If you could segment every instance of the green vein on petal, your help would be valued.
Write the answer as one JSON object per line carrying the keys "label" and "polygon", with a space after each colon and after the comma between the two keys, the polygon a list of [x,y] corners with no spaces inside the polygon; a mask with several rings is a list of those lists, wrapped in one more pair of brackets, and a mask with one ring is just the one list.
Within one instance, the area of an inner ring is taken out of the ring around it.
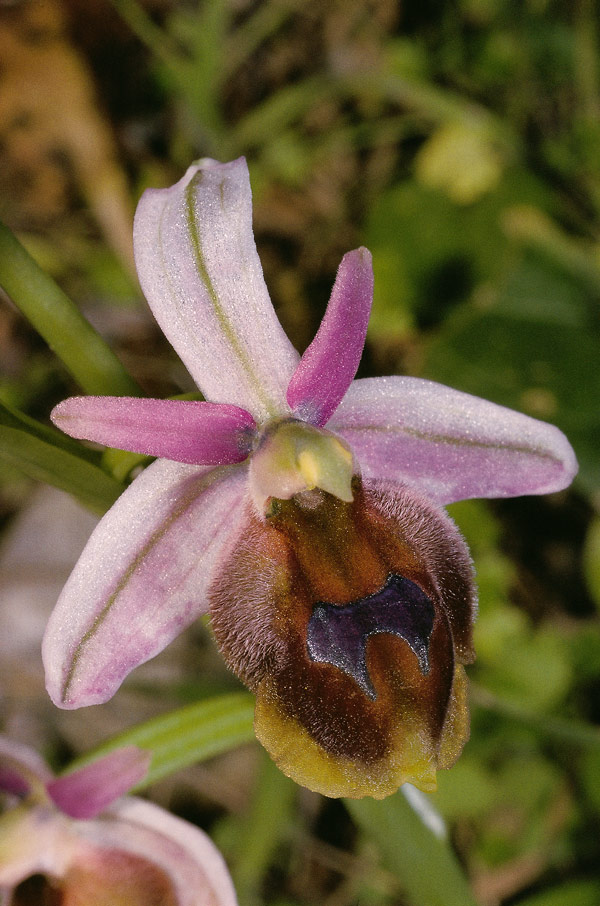
{"label": "green vein on petal", "polygon": [[[201,182],[204,174],[199,170],[190,181],[185,190],[186,216],[198,274],[210,297],[215,315],[222,331],[226,337],[246,374],[255,393],[269,413],[274,417],[278,412],[278,407],[268,396],[254,373],[251,362],[243,345],[238,338],[229,319],[220,302],[209,275],[201,245],[200,233],[194,207],[194,191]],[[219,191],[222,208],[224,205],[224,179],[219,185]]]}
{"label": "green vein on petal", "polygon": [[117,584],[116,588],[108,598],[106,603],[78,644],[74,652],[69,669],[61,690],[61,698],[63,702],[67,701],[69,690],[85,647],[89,643],[106,619],[119,596],[123,591],[141,563],[148,554],[165,535],[173,525],[189,508],[197,499],[200,493],[206,491],[208,487],[221,477],[222,468],[215,468],[195,482],[176,508],[152,535],[133,560]]}
{"label": "green vein on petal", "polygon": [[460,447],[502,450],[532,455],[561,464],[561,459],[550,452],[533,446],[500,443],[492,441],[473,440],[426,432],[403,426],[391,429],[381,425],[363,425],[357,426],[340,424],[335,426],[335,431],[353,432],[357,433],[366,432],[375,432],[381,434],[402,434],[426,441]]}

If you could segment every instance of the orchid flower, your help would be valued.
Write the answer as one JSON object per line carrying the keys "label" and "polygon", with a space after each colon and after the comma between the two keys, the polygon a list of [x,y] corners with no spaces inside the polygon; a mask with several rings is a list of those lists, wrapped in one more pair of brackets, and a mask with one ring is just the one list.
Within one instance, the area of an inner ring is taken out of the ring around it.
{"label": "orchid flower", "polygon": [[96,528],[50,619],[43,646],[49,694],[58,706],[69,708],[106,701],[134,667],[157,654],[179,632],[209,610],[216,640],[228,665],[256,695],[255,731],[279,767],[298,782],[327,795],[385,797],[407,780],[426,792],[435,788],[436,769],[454,763],[468,735],[464,665],[473,660],[472,633],[476,600],[470,555],[458,530],[441,507],[458,499],[548,493],[568,486],[578,466],[565,436],[553,426],[429,381],[399,376],[354,380],[366,335],[373,290],[371,255],[363,247],[344,255],[320,329],[301,359],[284,334],[270,301],[253,237],[250,183],[244,159],[225,164],[204,159],[171,188],[145,192],[135,215],[134,242],[139,278],[154,315],[208,401],[75,397],[58,404],[51,418],[72,436],[158,457],[130,486]]}
{"label": "orchid flower", "polygon": [[151,803],[132,797],[119,798],[146,775],[151,755],[135,746],[127,746],[67,775],[55,779],[43,761],[31,750],[0,736],[0,794],[14,806],[0,815],[0,902],[5,906],[58,902],[66,906],[237,906],[232,883],[220,853],[202,831]]}

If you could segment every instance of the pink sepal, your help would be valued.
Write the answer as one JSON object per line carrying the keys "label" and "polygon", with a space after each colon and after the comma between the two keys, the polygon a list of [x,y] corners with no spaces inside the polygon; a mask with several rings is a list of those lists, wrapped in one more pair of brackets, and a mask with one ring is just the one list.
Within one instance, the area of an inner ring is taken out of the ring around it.
{"label": "pink sepal", "polygon": [[124,747],[108,754],[94,762],[49,782],[46,786],[47,792],[57,807],[64,813],[75,819],[93,819],[144,778],[151,762],[151,754],[133,745]]}
{"label": "pink sepal", "polygon": [[69,579],[49,619],[42,646],[48,693],[58,707],[73,708],[108,701],[131,670],[156,655],[175,637],[208,609],[207,592],[225,547],[230,544],[243,519],[247,476],[244,465],[214,467],[189,465],[157,459],[129,487],[98,524]]}
{"label": "pink sepal", "polygon": [[430,381],[408,377],[388,377],[356,380],[326,427],[344,438],[352,448],[364,477],[386,479],[418,488],[430,499],[444,505],[458,500],[477,497],[507,497],[558,491],[569,485],[577,471],[575,455],[564,434],[554,426],[493,403]]}
{"label": "pink sepal", "polygon": [[96,442],[121,449],[190,464],[228,464],[242,461],[248,454],[254,430],[256,426],[251,414],[237,406],[200,401],[146,399],[122,397],[71,397],[56,406],[50,415],[54,424],[70,436]]}

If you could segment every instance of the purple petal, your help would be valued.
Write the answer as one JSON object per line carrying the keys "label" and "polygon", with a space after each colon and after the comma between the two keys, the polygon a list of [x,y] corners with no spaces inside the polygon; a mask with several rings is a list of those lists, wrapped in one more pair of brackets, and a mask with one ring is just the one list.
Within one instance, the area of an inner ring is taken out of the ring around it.
{"label": "purple petal", "polygon": [[247,478],[244,466],[203,467],[156,460],[133,483],[98,524],[67,583],[50,618],[42,646],[48,693],[57,706],[72,708],[107,701],[132,669],[156,655],[179,633],[207,610],[206,593],[225,546],[241,525]]}
{"label": "purple petal", "polygon": [[122,449],[191,464],[228,464],[242,461],[248,455],[253,432],[256,426],[253,417],[243,409],[230,405],[196,401],[143,399],[122,397],[72,397],[58,404],[50,414],[54,424],[70,436],[95,442]]}
{"label": "purple petal", "polygon": [[364,345],[373,296],[373,275],[371,253],[365,248],[360,248],[345,255],[340,265],[327,309],[315,338],[305,352],[291,379],[287,392],[287,400],[290,406],[299,417],[318,426],[324,425],[332,415],[345,394],[357,371]]}
{"label": "purple petal", "polygon": [[473,497],[506,497],[559,491],[569,485],[578,469],[572,447],[559,429],[509,409],[433,382],[407,377],[388,377],[354,381],[327,428],[342,436],[350,445],[365,477],[385,478],[417,487],[431,499],[442,504]]}
{"label": "purple petal", "polygon": [[48,794],[59,809],[71,817],[79,819],[89,819],[97,816],[116,800],[126,793],[147,774],[152,754],[132,745],[114,751],[92,763],[51,781],[46,787]]}
{"label": "purple petal", "polygon": [[140,201],[134,223],[135,256],[141,285],[156,319],[207,399],[236,404],[248,409],[258,420],[288,412],[285,390],[299,357],[283,332],[269,298],[253,237],[251,193],[246,161],[242,158],[227,164],[206,160],[189,168],[184,177],[170,189],[147,190]]}

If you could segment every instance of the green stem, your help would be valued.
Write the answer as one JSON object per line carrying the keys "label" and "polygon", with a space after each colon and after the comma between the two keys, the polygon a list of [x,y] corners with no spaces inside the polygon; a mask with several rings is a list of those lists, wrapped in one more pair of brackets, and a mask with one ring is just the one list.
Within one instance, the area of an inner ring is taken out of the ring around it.
{"label": "green stem", "polygon": [[8,228],[0,222],[0,286],[53,350],[86,393],[102,395],[140,395],[140,389],[102,338],[82,315],[74,304],[39,266]]}
{"label": "green stem", "polygon": [[177,71],[181,68],[182,54],[166,32],[154,23],[151,18],[142,6],[134,0],[112,0],[113,5],[119,14],[126,22],[131,30],[153,55],[158,60],[170,69]]}
{"label": "green stem", "polygon": [[107,474],[99,465],[99,456],[71,439],[23,414],[11,409],[0,402],[0,458],[36,480],[45,482],[70,493],[95,512],[102,514],[112,505],[124,489],[124,485]]}
{"label": "green stem", "polygon": [[346,807],[356,824],[368,838],[376,843],[381,854],[385,867],[397,876],[406,894],[406,902],[414,906],[476,906],[476,901],[470,889],[469,884],[448,841],[438,836],[426,825],[408,802],[405,796],[400,792],[381,801],[366,798],[358,800],[344,800]]}
{"label": "green stem", "polygon": [[579,0],[574,5],[574,55],[575,83],[579,96],[580,109],[585,118],[591,123],[596,122],[600,108],[598,61],[598,21],[595,0]]}
{"label": "green stem", "polygon": [[240,901],[248,906],[255,906],[262,902],[260,895],[260,885],[272,860],[273,852],[280,844],[286,828],[292,821],[291,815],[297,790],[296,785],[277,768],[265,752],[261,752],[260,769],[249,813],[241,826],[238,825],[238,835],[236,839],[236,848],[238,856],[234,864],[233,877],[236,890]]}

